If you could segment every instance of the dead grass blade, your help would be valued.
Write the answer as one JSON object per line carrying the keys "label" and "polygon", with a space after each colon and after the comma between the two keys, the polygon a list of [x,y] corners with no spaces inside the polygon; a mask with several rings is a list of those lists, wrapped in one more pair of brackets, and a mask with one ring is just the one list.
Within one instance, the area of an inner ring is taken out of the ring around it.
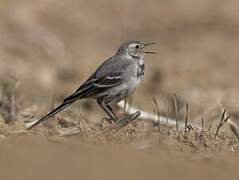
{"label": "dead grass blade", "polygon": [[175,92],[174,97],[174,102],[175,114],[176,126],[176,130],[178,133],[179,129],[178,116],[178,109],[177,100],[177,96]]}
{"label": "dead grass blade", "polygon": [[216,138],[220,129],[227,121],[230,117],[230,115],[229,115],[225,118],[226,111],[225,108],[222,114],[221,119],[216,131],[214,138],[215,141],[216,139]]}
{"label": "dead grass blade", "polygon": [[160,132],[160,115],[159,106],[157,101],[155,97],[153,97],[153,101],[156,108],[157,118],[158,128]]}
{"label": "dead grass blade", "polygon": [[188,116],[189,114],[188,109],[189,107],[187,102],[186,106],[186,110],[185,123],[184,135],[186,136],[188,123]]}

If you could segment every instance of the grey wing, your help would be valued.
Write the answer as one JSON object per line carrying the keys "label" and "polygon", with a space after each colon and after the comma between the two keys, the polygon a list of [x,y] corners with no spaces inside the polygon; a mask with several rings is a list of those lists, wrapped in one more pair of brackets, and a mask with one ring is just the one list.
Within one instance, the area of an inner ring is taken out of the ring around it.
{"label": "grey wing", "polygon": [[78,88],[77,91],[68,97],[64,99],[64,102],[69,102],[74,101],[81,98],[85,98],[94,97],[98,95],[107,91],[107,90],[120,84],[122,79],[121,73],[117,72],[118,73],[111,73],[106,75],[99,78],[95,78],[89,79]]}
{"label": "grey wing", "polygon": [[123,60],[119,58],[121,57],[116,56],[112,56],[114,57],[110,58],[103,63],[74,93],[68,97],[64,99],[65,102],[69,102],[74,101],[78,99],[83,98],[93,97],[100,94],[105,92],[109,89],[118,85],[122,82],[123,76],[125,69],[130,63],[130,61]]}

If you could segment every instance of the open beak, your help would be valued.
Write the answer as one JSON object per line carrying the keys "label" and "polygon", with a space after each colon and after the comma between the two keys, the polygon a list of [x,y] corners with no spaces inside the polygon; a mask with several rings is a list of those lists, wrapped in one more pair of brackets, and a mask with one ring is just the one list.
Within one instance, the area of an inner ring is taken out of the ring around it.
{"label": "open beak", "polygon": [[145,42],[144,47],[151,45],[156,44],[155,42],[151,42],[150,43],[146,43]]}
{"label": "open beak", "polygon": [[[145,54],[157,54],[157,52],[151,51],[144,51]],[[151,42],[150,43],[146,43],[145,42],[144,47],[151,45],[156,44],[155,42]]]}
{"label": "open beak", "polygon": [[146,51],[143,53],[148,54],[157,54],[157,52],[151,51]]}

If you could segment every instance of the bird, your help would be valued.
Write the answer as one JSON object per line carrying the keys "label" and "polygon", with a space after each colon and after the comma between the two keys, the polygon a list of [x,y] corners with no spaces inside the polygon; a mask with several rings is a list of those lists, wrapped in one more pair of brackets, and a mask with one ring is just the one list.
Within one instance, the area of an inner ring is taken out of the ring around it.
{"label": "bird", "polygon": [[130,40],[122,44],[114,55],[103,62],[79,87],[74,93],[65,98],[61,104],[41,118],[36,120],[27,127],[29,130],[36,126],[41,124],[56,114],[72,104],[78,100],[83,99],[91,98],[96,100],[98,104],[105,112],[114,122],[119,120],[118,116],[114,113],[112,106],[125,99],[132,94],[139,85],[143,79],[145,70],[144,59],[145,54],[156,54],[156,52],[146,50],[145,48],[150,45],[155,44],[154,42],[146,43],[136,40]]}

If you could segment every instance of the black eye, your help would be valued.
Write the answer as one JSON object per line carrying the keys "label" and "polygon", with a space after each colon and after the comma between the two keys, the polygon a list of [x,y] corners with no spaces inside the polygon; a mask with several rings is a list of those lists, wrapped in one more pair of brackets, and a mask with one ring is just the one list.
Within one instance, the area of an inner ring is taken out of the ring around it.
{"label": "black eye", "polygon": [[141,47],[139,45],[135,45],[135,48],[138,49]]}

